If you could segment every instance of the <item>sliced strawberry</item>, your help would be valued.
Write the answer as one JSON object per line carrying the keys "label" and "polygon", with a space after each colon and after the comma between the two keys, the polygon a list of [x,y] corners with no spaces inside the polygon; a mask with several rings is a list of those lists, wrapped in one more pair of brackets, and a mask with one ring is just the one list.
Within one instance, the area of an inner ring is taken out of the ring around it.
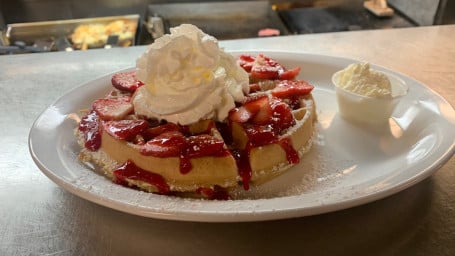
{"label": "sliced strawberry", "polygon": [[205,134],[194,136],[190,136],[187,140],[187,150],[186,152],[188,157],[199,157],[212,155],[216,155],[224,152],[224,142],[221,140],[209,135]]}
{"label": "sliced strawberry", "polygon": [[256,114],[252,120],[252,123],[255,124],[262,125],[271,123],[273,115],[273,110],[271,107],[271,105],[268,97],[265,97],[266,100],[264,100],[256,101],[255,103],[259,105],[260,103],[260,107],[259,110]]}
{"label": "sliced strawberry", "polygon": [[279,98],[291,98],[291,97],[307,95],[308,94],[313,90],[314,86],[303,80],[282,80],[272,91],[272,95]]}
{"label": "sliced strawberry", "polygon": [[271,67],[275,67],[279,69],[284,69],[284,67],[278,63],[278,62],[273,59],[262,54],[259,54],[256,59],[256,63],[259,63],[261,65],[266,65]]}
{"label": "sliced strawberry", "polygon": [[245,54],[241,54],[243,55],[240,55],[239,60],[247,62],[254,62],[256,58],[250,55]]}
{"label": "sliced strawberry", "polygon": [[296,67],[296,68],[290,70],[286,70],[279,74],[279,79],[282,80],[291,80],[295,79],[298,74],[299,74],[301,69],[300,67]]}
{"label": "sliced strawberry", "polygon": [[253,113],[250,113],[247,109],[242,106],[243,107],[236,108],[230,111],[229,114],[229,120],[239,123],[244,123],[251,119],[253,117]]}
{"label": "sliced strawberry", "polygon": [[256,59],[251,70],[251,77],[261,79],[273,80],[278,79],[280,74],[285,71],[284,67],[274,60],[268,57],[261,54],[259,54]]}
{"label": "sliced strawberry", "polygon": [[117,73],[112,76],[111,82],[114,87],[120,90],[124,91],[133,92],[138,88],[143,85],[143,82],[139,81],[136,76],[136,72],[134,71],[131,71],[127,72],[123,72]]}
{"label": "sliced strawberry", "polygon": [[158,157],[176,157],[180,155],[182,151],[186,148],[186,139],[183,134],[177,131],[170,131],[162,134],[150,140],[141,148],[140,153],[144,155]]}
{"label": "sliced strawberry", "polygon": [[164,124],[149,128],[144,131],[143,135],[147,141],[148,140],[155,138],[155,137],[160,135],[163,133],[173,131],[180,131],[180,126],[176,125],[178,124],[171,123],[168,123]]}
{"label": "sliced strawberry", "polygon": [[255,57],[248,55],[241,55],[238,60],[237,62],[239,66],[243,68],[246,72],[251,72],[251,71],[253,64],[254,60],[255,62]]}
{"label": "sliced strawberry", "polygon": [[251,143],[253,147],[254,146],[260,146],[272,143],[273,142],[277,139],[277,133],[276,133],[271,125],[254,125],[246,128],[246,132],[249,139],[249,143]]}
{"label": "sliced strawberry", "polygon": [[275,98],[276,99],[272,100],[271,107],[273,114],[272,120],[273,126],[277,131],[279,134],[283,130],[287,129],[295,124],[295,120],[291,109],[288,104],[285,103]]}
{"label": "sliced strawberry", "polygon": [[120,120],[118,121],[108,121],[104,122],[103,126],[105,131],[109,134],[115,138],[122,140],[129,140],[135,138],[135,137],[146,129],[148,125],[146,121],[144,120]]}
{"label": "sliced strawberry", "polygon": [[130,97],[122,97],[120,98],[108,98],[98,99],[93,102],[92,107],[95,112],[100,116],[102,120],[118,120],[122,119],[126,116],[133,111],[133,105],[129,101]]}
{"label": "sliced strawberry", "polygon": [[82,117],[80,122],[78,128],[84,135],[85,146],[88,150],[93,151],[95,151],[99,149],[101,145],[100,118],[96,112],[92,111]]}
{"label": "sliced strawberry", "polygon": [[247,101],[241,106],[230,111],[229,118],[232,122],[244,123],[253,118],[261,109],[262,108],[267,106],[268,104],[268,98],[265,94],[261,96],[247,99]]}
{"label": "sliced strawberry", "polygon": [[251,70],[251,77],[259,79],[273,80],[278,79],[280,71],[274,67],[266,66],[253,66]]}

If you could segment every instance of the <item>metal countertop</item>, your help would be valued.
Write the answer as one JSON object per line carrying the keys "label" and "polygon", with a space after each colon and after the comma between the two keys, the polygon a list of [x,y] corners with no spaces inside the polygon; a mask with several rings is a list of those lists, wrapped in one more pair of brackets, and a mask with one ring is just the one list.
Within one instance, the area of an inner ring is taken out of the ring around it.
{"label": "metal countertop", "polygon": [[[451,158],[436,174],[413,186],[392,196],[365,205],[331,213],[307,217],[274,221],[237,223],[204,223],[157,220],[127,214],[94,204],[71,194],[55,184],[40,172],[30,157],[27,144],[28,134],[33,122],[44,109],[67,91],[81,84],[117,70],[133,66],[145,47],[136,47],[70,52],[58,52],[0,56],[0,100],[2,107],[0,114],[0,203],[0,255],[193,255],[380,255],[455,255],[455,159]],[[444,26],[302,35],[267,38],[234,40],[219,42],[228,50],[276,50],[297,51],[342,56],[365,60],[405,74],[427,85],[433,90],[442,95],[454,106],[455,102],[455,25]]]}

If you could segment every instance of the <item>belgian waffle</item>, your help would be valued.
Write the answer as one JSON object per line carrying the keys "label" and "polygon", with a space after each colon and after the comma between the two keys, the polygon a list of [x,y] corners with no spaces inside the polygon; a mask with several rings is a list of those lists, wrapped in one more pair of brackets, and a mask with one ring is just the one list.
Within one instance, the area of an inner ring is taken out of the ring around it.
{"label": "belgian waffle", "polygon": [[[75,133],[81,146],[80,159],[85,162],[92,162],[99,166],[102,173],[117,183],[149,192],[164,194],[195,194],[214,199],[229,199],[228,193],[220,192],[241,185],[247,190],[251,184],[260,184],[282,173],[300,161],[303,154],[310,150],[316,119],[315,103],[311,93],[313,86],[302,80],[271,79],[251,77],[250,91],[245,101],[237,104],[225,122],[216,122],[212,120],[202,120],[194,124],[184,126],[160,120],[154,120],[135,114],[131,99],[134,95],[134,90],[141,86],[141,82],[136,80],[134,72],[113,75],[113,90],[104,98],[95,100],[90,108],[83,115]],[[129,77],[135,84],[134,89],[124,89],[129,87],[119,86],[115,77]]]}

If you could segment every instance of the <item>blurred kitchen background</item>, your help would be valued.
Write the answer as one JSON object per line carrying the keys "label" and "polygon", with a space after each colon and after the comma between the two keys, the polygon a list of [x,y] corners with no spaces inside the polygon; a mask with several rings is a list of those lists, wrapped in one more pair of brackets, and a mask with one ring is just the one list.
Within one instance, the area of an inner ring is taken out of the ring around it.
{"label": "blurred kitchen background", "polygon": [[[170,27],[185,23],[191,23],[220,39],[232,39],[265,36],[274,36],[359,30],[382,29],[389,29],[405,27],[451,24],[455,23],[455,1],[443,0],[398,0],[380,1],[344,0],[278,0],[264,1],[260,0],[246,1],[237,0],[221,1],[197,1],[185,0],[175,1],[153,0],[0,0],[0,54],[11,54],[37,52],[83,50],[94,48],[124,47],[149,44],[164,33],[168,32]],[[372,9],[370,4],[375,4]]]}

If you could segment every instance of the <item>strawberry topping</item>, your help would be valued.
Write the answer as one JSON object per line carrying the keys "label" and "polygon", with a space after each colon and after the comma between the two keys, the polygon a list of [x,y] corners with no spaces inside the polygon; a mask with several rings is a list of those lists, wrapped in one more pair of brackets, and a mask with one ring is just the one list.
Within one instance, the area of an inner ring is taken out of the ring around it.
{"label": "strawberry topping", "polygon": [[127,179],[146,182],[154,186],[160,194],[170,194],[170,188],[165,179],[161,175],[144,170],[136,165],[129,159],[127,162],[113,171],[115,179],[115,183],[120,184],[126,186],[130,186],[126,180]]}
{"label": "strawberry topping", "polygon": [[222,154],[224,153],[224,142],[221,140],[209,135],[205,134],[194,136],[190,136],[187,140],[186,151],[187,151],[185,155],[189,157],[198,157]]}
{"label": "strawberry topping", "polygon": [[122,119],[133,111],[133,106],[128,95],[120,98],[108,98],[98,99],[93,102],[92,107],[94,111],[96,111],[102,120],[120,120]]}
{"label": "strawberry topping", "polygon": [[88,150],[93,151],[95,151],[99,149],[101,145],[100,118],[95,111],[92,111],[82,117],[80,122],[79,123],[78,129],[82,132],[84,136],[85,146]]}
{"label": "strawberry topping", "polygon": [[240,56],[237,62],[239,66],[243,68],[246,72],[251,72],[252,67],[255,60],[256,59],[252,56],[248,55],[240,55]]}
{"label": "strawberry topping", "polygon": [[291,109],[288,104],[275,98],[272,98],[271,103],[272,114],[271,123],[273,126],[277,131],[277,133],[281,133],[284,130],[294,125],[295,124],[295,120]]}
{"label": "strawberry topping", "polygon": [[112,76],[111,82],[114,87],[122,91],[133,92],[138,88],[145,84],[144,83],[138,80],[136,76],[136,72],[134,71],[130,71],[128,72],[123,72],[117,73]]}
{"label": "strawberry topping", "polygon": [[168,123],[164,124],[149,128],[144,131],[143,136],[144,136],[146,140],[150,140],[157,136],[162,134],[166,132],[175,131],[181,131],[181,127],[176,124],[172,123]]}
{"label": "strawberry topping", "polygon": [[[260,112],[268,112],[269,102],[268,96],[263,95],[258,97],[252,97],[248,98],[246,102],[241,106],[230,111],[229,118],[232,122],[244,123],[250,120],[254,117]],[[267,118],[267,117],[258,117],[259,123],[263,118]],[[268,114],[266,113],[261,113],[261,116]]]}
{"label": "strawberry topping", "polygon": [[283,80],[285,81],[280,81],[276,87],[272,90],[272,95],[279,98],[290,98],[298,96],[303,96],[308,94],[313,90],[314,86],[303,80]]}
{"label": "strawberry topping", "polygon": [[207,156],[224,156],[228,153],[224,148],[224,142],[221,140],[209,135],[204,134],[186,137],[179,131],[169,131],[161,134],[150,140],[141,148],[140,153],[144,155],[158,157],[179,157],[180,161],[180,172],[183,174],[188,173],[192,167],[190,160],[192,158]]}
{"label": "strawberry topping", "polygon": [[196,192],[205,198],[211,200],[229,200],[230,198],[230,196],[227,190],[220,186],[216,185],[213,188],[201,187],[196,190]]}
{"label": "strawberry topping", "polygon": [[254,78],[268,80],[292,80],[296,78],[300,71],[300,67],[298,67],[288,70],[283,66],[273,59],[262,54],[260,54],[256,57],[248,55],[241,55],[238,60],[238,64],[247,72],[250,73],[251,77]]}
{"label": "strawberry topping", "polygon": [[183,134],[177,131],[168,131],[170,132],[165,132],[158,136],[148,141],[141,149],[140,153],[144,155],[148,155],[156,157],[175,157],[179,156],[185,147],[186,143],[186,139]]}
{"label": "strawberry topping", "polygon": [[146,121],[144,120],[121,120],[117,121],[108,121],[104,122],[103,127],[104,125],[104,130],[109,134],[114,137],[121,140],[129,140],[135,138],[135,137],[146,129],[148,125]]}

